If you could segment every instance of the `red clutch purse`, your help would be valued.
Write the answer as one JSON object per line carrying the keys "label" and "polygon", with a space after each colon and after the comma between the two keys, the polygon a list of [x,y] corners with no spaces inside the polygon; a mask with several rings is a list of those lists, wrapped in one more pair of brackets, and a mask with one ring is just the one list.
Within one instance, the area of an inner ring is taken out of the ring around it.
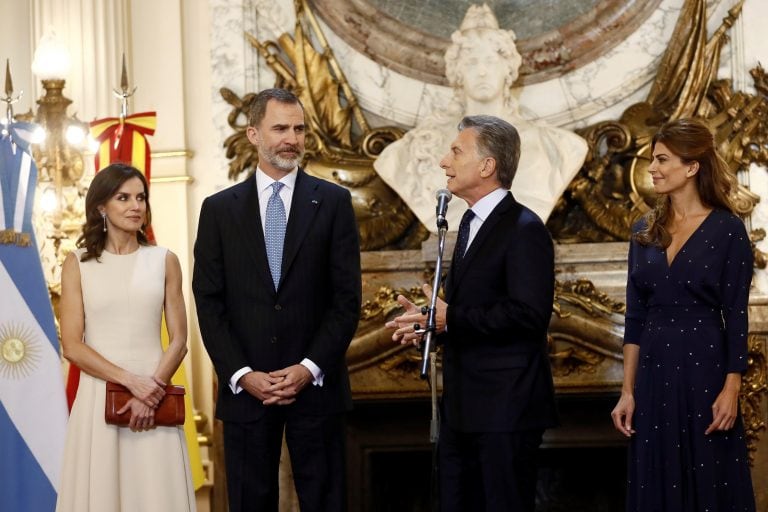
{"label": "red clutch purse", "polygon": [[[184,401],[185,387],[177,385],[167,385],[165,389],[166,394],[157,409],[155,409],[154,422],[156,426],[174,426],[183,425],[185,418],[185,406]],[[127,426],[130,420],[130,410],[120,414],[116,414],[128,401],[132,396],[131,392],[121,384],[106,381],[105,420],[108,425]]]}

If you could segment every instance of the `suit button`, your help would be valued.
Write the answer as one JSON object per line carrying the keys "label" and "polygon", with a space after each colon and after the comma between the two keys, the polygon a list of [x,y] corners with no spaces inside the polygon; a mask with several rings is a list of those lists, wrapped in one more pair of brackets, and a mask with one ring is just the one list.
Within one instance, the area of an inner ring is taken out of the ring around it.
{"label": "suit button", "polygon": [[277,338],[278,337],[275,336],[271,337],[271,343],[273,343],[273,344],[277,342]]}
{"label": "suit button", "polygon": [[274,309],[278,311],[282,310],[282,309],[281,305],[277,304],[274,307]]}

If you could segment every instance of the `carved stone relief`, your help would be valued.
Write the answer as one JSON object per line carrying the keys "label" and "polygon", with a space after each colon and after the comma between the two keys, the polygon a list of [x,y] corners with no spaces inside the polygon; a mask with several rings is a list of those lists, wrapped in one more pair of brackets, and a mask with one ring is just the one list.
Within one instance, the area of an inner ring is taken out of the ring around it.
{"label": "carved stone relief", "polygon": [[[519,76],[521,57],[516,48],[515,35],[512,31],[500,29],[496,18],[488,5],[470,7],[445,54],[446,74],[455,94],[448,104],[442,105],[401,138],[385,148],[373,164],[377,173],[403,200],[427,229],[436,233],[434,201],[436,191],[446,186],[446,177],[439,164],[457,133],[456,127],[464,115],[493,114],[511,123],[516,127],[521,139],[520,160],[512,186],[512,192],[518,200],[546,220],[563,192],[580,168],[588,149],[585,140],[569,131],[526,120],[520,113],[518,103],[512,92],[512,85]],[[460,219],[467,207],[463,201],[455,200],[447,212],[449,230],[457,231]]]}
{"label": "carved stone relief", "polygon": [[[489,2],[505,29],[514,29],[522,39],[519,44],[523,60],[520,83],[526,84],[541,82],[563,74],[604,54],[640,25],[659,4],[661,0],[620,0],[573,2],[549,0],[545,2],[522,3],[503,1]],[[326,23],[353,48],[392,70],[428,83],[447,85],[442,57],[450,42],[449,35],[459,27],[462,15],[470,5],[477,2],[452,0],[449,6],[435,2],[399,2],[384,0],[310,0]]]}

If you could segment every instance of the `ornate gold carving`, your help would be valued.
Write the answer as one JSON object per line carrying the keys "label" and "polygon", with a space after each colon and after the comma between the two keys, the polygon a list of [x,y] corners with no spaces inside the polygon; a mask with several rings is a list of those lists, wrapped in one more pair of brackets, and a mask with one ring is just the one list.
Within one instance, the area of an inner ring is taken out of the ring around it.
{"label": "ornate gold carving", "polygon": [[[249,34],[245,36],[277,75],[276,86],[290,89],[302,100],[307,121],[305,167],[307,172],[336,183],[350,190],[360,231],[361,246],[364,251],[388,248],[416,248],[425,234],[409,209],[401,200],[375,173],[372,162],[386,145],[402,136],[403,131],[395,127],[370,128],[347,81],[332,52],[314,15],[304,0],[294,0],[297,19],[293,35],[284,32],[276,41],[261,41]],[[246,124],[238,122],[246,113],[255,94],[250,93],[240,98],[229,89],[221,88],[222,97],[234,108],[228,116],[228,123],[236,132],[225,140],[226,154],[230,161],[228,177],[235,179],[246,169],[254,169],[257,163],[257,153],[245,136]],[[313,40],[317,40],[322,51],[315,50]]]}
{"label": "ornate gold carving", "polygon": [[[590,142],[590,152],[578,176],[572,181],[547,224],[555,238],[565,243],[629,240],[632,224],[651,207],[656,198],[647,171],[650,159],[652,135],[663,122],[683,116],[696,116],[707,120],[714,132],[718,148],[734,174],[747,169],[751,163],[768,164],[768,124],[762,121],[768,116],[768,83],[764,70],[759,66],[751,71],[758,95],[751,95],[733,90],[729,80],[715,80],[720,51],[728,30],[740,13],[743,0],[734,6],[710,39],[706,39],[706,4],[704,0],[686,0],[668,49],[663,58],[651,91],[646,101],[630,106],[618,120],[599,123],[585,128],[578,133]],[[738,213],[748,217],[760,197],[740,183],[735,189],[733,200]]]}
{"label": "ornate gold carving", "polygon": [[[397,378],[408,378],[419,374],[422,358],[420,351],[404,349],[385,360],[379,364],[379,368],[383,371],[392,375]],[[443,360],[440,357],[438,361]],[[438,346],[438,351],[441,349]]]}
{"label": "ornate gold carving", "polygon": [[374,319],[382,321],[390,315],[394,311],[401,307],[397,300],[398,295],[403,295],[418,304],[425,303],[426,299],[421,292],[420,287],[416,286],[409,289],[394,289],[388,286],[381,286],[374,294],[373,298],[365,301],[362,306],[361,311],[361,320],[366,321]]}
{"label": "ornate gold carving", "polygon": [[550,358],[554,378],[562,378],[572,376],[579,376],[593,386],[601,384],[602,376],[599,371],[608,356],[617,364],[621,359],[621,336],[623,329],[624,304],[613,300],[606,294],[598,290],[592,282],[586,279],[578,279],[574,281],[555,281],[555,296],[553,306],[553,318],[550,324],[548,340]]}
{"label": "ornate gold carving", "polygon": [[391,338],[393,332],[384,325],[386,320],[403,311],[396,297],[402,294],[418,305],[424,305],[428,301],[418,285],[407,289],[382,286],[362,306],[361,318],[356,335],[347,352],[346,359],[352,386],[357,396],[372,397],[387,397],[426,396],[428,388],[425,382],[419,378],[420,352],[411,345],[402,345],[394,343]]}
{"label": "ornate gold carving", "polygon": [[607,294],[598,290],[592,282],[587,279],[581,278],[574,281],[568,281],[564,282],[556,281],[555,286],[555,299],[553,307],[554,312],[561,318],[568,318],[572,313],[563,311],[561,307],[560,301],[567,302],[576,306],[593,316],[603,315],[610,317],[614,315],[624,315],[626,308],[624,303],[615,301],[609,298]]}
{"label": "ornate gold carving", "polygon": [[[580,279],[575,281],[556,282],[555,299],[553,305],[553,320],[550,326],[549,350],[555,377],[566,377],[572,375],[580,375],[587,385],[594,388],[602,385],[602,369],[607,364],[614,364],[620,367],[621,361],[624,304],[613,300],[594,286],[589,280]],[[383,327],[385,321],[401,309],[396,297],[402,294],[418,305],[426,304],[426,300],[420,288],[398,289],[382,286],[363,304],[360,323],[357,334],[347,353],[347,363],[352,374],[374,367],[396,381],[416,376],[421,356],[409,346],[392,345],[390,330]]]}
{"label": "ornate gold carving", "polygon": [[3,230],[0,230],[0,244],[16,245],[20,247],[27,247],[31,245],[31,237],[29,233],[25,233],[17,232],[12,229],[7,229]]}
{"label": "ornate gold carving", "polygon": [[763,334],[750,334],[748,338],[748,368],[743,380],[740,402],[750,459],[753,463],[760,432],[766,429],[766,424],[762,407],[762,403],[768,391],[768,377],[766,369],[766,351],[768,347],[768,337]]}
{"label": "ornate gold carving", "polygon": [[[549,356],[552,367],[553,376],[562,378],[574,374],[588,374],[593,375],[597,373],[598,365],[604,361],[605,355],[580,347],[578,343],[562,337],[557,341],[550,335],[548,339],[550,348]],[[566,346],[559,349],[554,348],[562,345],[562,342],[566,342]]]}
{"label": "ornate gold carving", "polygon": [[754,261],[754,268],[765,269],[768,262],[768,255],[757,248],[757,243],[765,239],[766,235],[765,229],[759,228],[751,231],[749,235],[753,253]]}
{"label": "ornate gold carving", "polygon": [[397,295],[403,295],[418,305],[426,304],[426,299],[418,286],[407,289],[395,289],[388,286],[382,286],[374,294],[372,298],[365,301],[362,306],[360,320],[356,334],[348,350],[346,359],[350,372],[355,372],[386,361],[390,358],[408,349],[409,347],[395,344],[391,338],[391,330],[384,328],[384,322],[402,308],[397,301]]}

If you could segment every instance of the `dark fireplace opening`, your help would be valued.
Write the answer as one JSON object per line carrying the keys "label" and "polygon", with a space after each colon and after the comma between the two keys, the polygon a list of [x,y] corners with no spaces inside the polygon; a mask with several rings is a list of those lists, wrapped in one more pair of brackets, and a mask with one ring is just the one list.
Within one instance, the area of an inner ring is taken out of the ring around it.
{"label": "dark fireplace opening", "polygon": [[[347,443],[350,510],[365,512],[431,512],[431,502],[433,454],[428,438],[430,408],[428,401],[358,402],[348,417],[348,432]],[[626,443],[612,428],[609,413],[616,401],[614,396],[559,396],[561,427],[547,431],[541,448],[537,492],[537,512],[613,512],[624,509],[626,483]]]}
{"label": "dark fireplace opening", "polygon": [[626,476],[626,449],[618,447],[593,448],[558,448],[541,450],[537,489],[537,512],[614,512],[623,510],[625,506]]}
{"label": "dark fireplace opening", "polygon": [[432,471],[432,451],[428,449],[415,449],[400,451],[383,451],[373,452],[369,455],[371,498],[370,508],[371,512],[431,512],[430,495]]}

